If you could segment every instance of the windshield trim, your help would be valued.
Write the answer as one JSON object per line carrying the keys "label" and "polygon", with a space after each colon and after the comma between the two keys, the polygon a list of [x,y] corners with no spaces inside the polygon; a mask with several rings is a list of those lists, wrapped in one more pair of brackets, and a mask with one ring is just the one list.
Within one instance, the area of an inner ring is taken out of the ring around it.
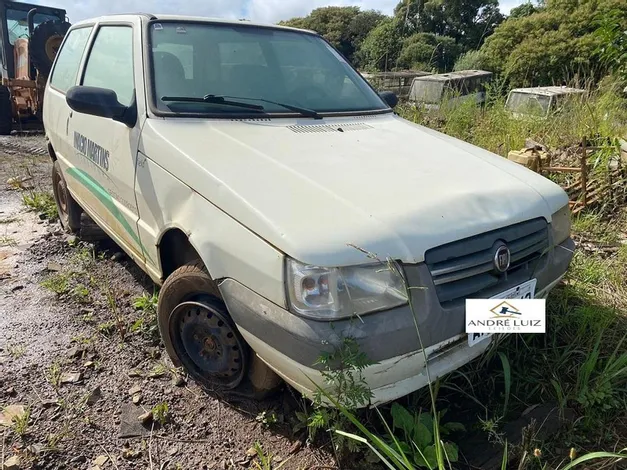
{"label": "windshield trim", "polygon": [[[220,21],[184,19],[166,19],[152,18],[146,22],[143,31],[145,36],[143,60],[144,64],[144,79],[146,90],[146,99],[150,112],[156,116],[164,117],[200,118],[231,120],[235,119],[272,118],[289,118],[310,119],[314,118],[304,118],[301,114],[294,112],[265,113],[261,112],[239,113],[180,113],[161,110],[156,103],[156,93],[154,87],[154,67],[152,55],[152,43],[151,26],[156,23],[165,23],[224,26],[230,24]],[[293,33],[312,36],[322,40],[346,61],[346,63],[356,74],[377,96],[385,107],[380,109],[327,112],[318,112],[321,117],[337,117],[364,116],[394,113],[394,111],[380,96],[376,90],[343,55],[324,38],[317,33],[305,30],[297,30]],[[266,29],[280,31],[290,31],[290,29],[271,25],[263,25],[242,23],[237,23],[237,27],[245,27],[255,29]]]}

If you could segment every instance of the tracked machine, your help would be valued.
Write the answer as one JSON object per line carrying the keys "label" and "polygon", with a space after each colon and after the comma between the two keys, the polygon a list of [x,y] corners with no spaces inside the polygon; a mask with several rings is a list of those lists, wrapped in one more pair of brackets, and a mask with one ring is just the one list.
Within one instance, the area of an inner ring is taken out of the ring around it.
{"label": "tracked machine", "polygon": [[66,19],[66,11],[62,9],[26,3],[0,0],[0,38],[2,82],[0,86],[0,135],[8,135],[14,130],[43,130],[42,115],[44,90],[53,61],[67,31],[71,25]]}

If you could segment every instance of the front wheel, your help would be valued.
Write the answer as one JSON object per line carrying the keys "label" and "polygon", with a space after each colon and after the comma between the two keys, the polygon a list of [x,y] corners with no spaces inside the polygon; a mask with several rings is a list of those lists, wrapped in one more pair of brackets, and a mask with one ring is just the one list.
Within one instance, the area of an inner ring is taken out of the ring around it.
{"label": "front wheel", "polygon": [[167,352],[175,366],[183,366],[189,375],[202,385],[215,390],[230,390],[254,397],[260,398],[280,384],[280,379],[261,361],[256,357],[240,334],[231,318],[215,284],[200,260],[178,268],[166,280],[159,293],[158,312],[159,329]]}

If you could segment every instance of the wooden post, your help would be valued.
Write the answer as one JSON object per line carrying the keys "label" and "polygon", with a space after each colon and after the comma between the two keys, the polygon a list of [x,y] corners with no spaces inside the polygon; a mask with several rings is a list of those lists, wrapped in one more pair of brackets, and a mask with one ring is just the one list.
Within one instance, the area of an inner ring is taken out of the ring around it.
{"label": "wooden post", "polygon": [[588,177],[587,158],[587,142],[585,136],[582,140],[581,168],[581,178],[583,195],[582,202],[585,208],[587,204],[587,181]]}

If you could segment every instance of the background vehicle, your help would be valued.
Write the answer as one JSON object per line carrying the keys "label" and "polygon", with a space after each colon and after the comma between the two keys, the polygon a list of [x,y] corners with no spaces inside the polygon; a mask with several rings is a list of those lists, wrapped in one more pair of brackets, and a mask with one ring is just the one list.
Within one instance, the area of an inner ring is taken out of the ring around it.
{"label": "background vehicle", "polygon": [[567,87],[553,86],[551,87],[541,87],[517,88],[510,91],[505,106],[514,116],[519,118],[524,116],[546,118],[549,114],[559,111],[569,100],[575,96],[580,96],[584,94],[585,90]]}
{"label": "background vehicle", "polygon": [[442,74],[436,74],[419,77],[414,78],[409,95],[409,101],[416,104],[421,104],[430,109],[438,109],[445,102],[449,105],[454,105],[472,98],[479,104],[485,102],[485,84],[491,81],[493,73],[479,70],[466,70],[464,71],[454,72]]}
{"label": "background vehicle", "polygon": [[15,124],[22,128],[40,128],[44,89],[55,56],[70,25],[66,20],[66,10],[27,3],[0,0],[0,42],[2,70],[2,83],[0,87],[0,135],[9,135]]}

